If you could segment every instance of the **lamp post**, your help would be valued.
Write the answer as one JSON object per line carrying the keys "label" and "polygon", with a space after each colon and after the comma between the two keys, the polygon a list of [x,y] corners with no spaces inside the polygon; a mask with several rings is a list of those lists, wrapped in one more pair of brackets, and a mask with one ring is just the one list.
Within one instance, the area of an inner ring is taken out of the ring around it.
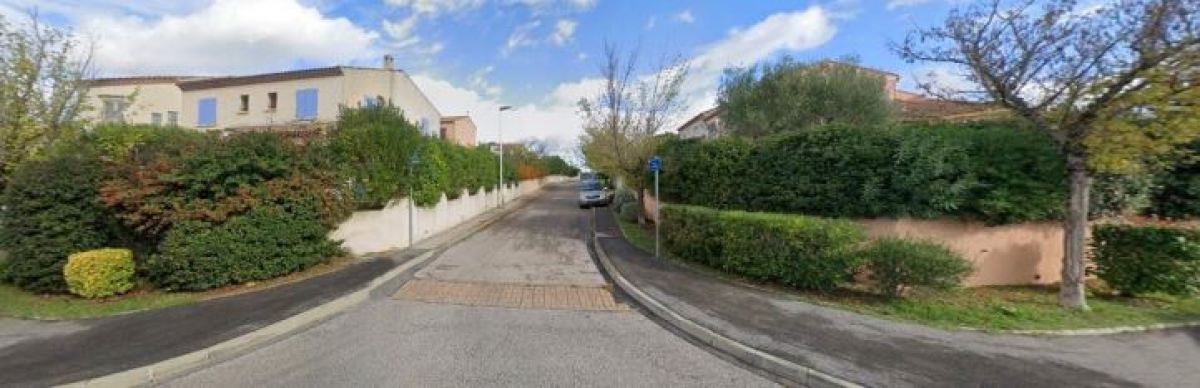
{"label": "lamp post", "polygon": [[409,228],[409,247],[415,246],[415,209],[413,191],[414,169],[419,165],[420,161],[419,154],[415,150],[410,157],[408,164],[408,204],[409,202],[408,210],[409,220],[408,224]]}
{"label": "lamp post", "polygon": [[498,107],[498,134],[497,143],[499,151],[499,178],[497,190],[498,201],[497,199],[498,208],[503,205],[504,173],[504,168],[503,164],[504,158],[503,151],[504,153],[502,135],[502,113],[512,109],[512,107],[507,105]]}

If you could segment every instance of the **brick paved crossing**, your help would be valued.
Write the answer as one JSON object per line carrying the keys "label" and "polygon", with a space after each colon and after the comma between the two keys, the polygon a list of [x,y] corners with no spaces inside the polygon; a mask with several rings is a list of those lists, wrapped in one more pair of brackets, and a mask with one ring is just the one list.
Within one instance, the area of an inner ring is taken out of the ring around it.
{"label": "brick paved crossing", "polygon": [[531,285],[475,282],[453,282],[424,279],[413,279],[407,283],[394,295],[395,299],[431,303],[528,309],[603,311],[628,311],[628,306],[616,302],[610,290],[606,287]]}

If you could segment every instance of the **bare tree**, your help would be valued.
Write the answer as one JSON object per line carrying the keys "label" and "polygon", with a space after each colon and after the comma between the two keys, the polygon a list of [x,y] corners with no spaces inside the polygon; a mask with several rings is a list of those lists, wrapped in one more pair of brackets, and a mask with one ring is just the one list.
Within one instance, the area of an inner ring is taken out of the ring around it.
{"label": "bare tree", "polygon": [[9,173],[20,163],[39,152],[70,130],[84,107],[83,101],[87,88],[85,79],[91,69],[90,50],[84,50],[69,32],[41,23],[36,12],[30,12],[26,25],[14,25],[0,17],[0,190],[6,185]]}
{"label": "bare tree", "polygon": [[989,0],[953,10],[941,26],[914,30],[895,49],[905,60],[944,63],[966,71],[967,79],[979,87],[975,90],[939,89],[943,96],[972,94],[997,102],[1053,137],[1066,158],[1069,182],[1060,304],[1068,308],[1087,309],[1084,286],[1086,230],[1093,150],[1087,146],[1088,139],[1104,133],[1107,123],[1133,117],[1144,123],[1137,128],[1163,128],[1152,123],[1178,118],[1173,109],[1157,109],[1165,106],[1184,107],[1196,101],[1179,103],[1199,86],[1194,76],[1200,41],[1198,37],[1200,0],[1118,0],[1104,5],[1085,8],[1070,0]]}
{"label": "bare tree", "polygon": [[581,149],[588,166],[615,178],[638,195],[639,202],[643,202],[644,170],[656,147],[655,135],[680,112],[683,106],[681,87],[688,73],[688,63],[678,56],[665,56],[645,75],[639,75],[638,50],[624,54],[614,45],[606,43],[604,60],[599,72],[604,81],[601,91],[595,98],[580,100],[579,106],[586,123],[585,133],[580,138]]}

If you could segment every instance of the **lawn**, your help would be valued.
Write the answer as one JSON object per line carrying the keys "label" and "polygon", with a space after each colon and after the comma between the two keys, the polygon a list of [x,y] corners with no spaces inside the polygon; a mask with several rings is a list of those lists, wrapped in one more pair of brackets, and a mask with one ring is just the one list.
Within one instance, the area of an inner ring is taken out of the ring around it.
{"label": "lawn", "polygon": [[8,284],[0,284],[0,316],[28,319],[59,320],[93,318],[128,312],[161,308],[191,303],[200,299],[195,295],[184,293],[168,293],[153,291],[134,292],[114,299],[89,300],[67,295],[39,295],[30,293]]}
{"label": "lawn", "polygon": [[[690,262],[675,259],[680,263],[726,279],[732,279],[787,293],[814,303],[897,320],[919,323],[942,328],[967,328],[987,330],[1045,330],[1094,328],[1165,323],[1200,321],[1200,298],[1182,298],[1154,295],[1136,298],[1090,295],[1089,302],[1092,311],[1084,312],[1070,311],[1057,307],[1056,288],[1033,286],[990,287],[965,288],[947,291],[916,292],[904,299],[889,300],[867,292],[865,288],[854,286],[831,293],[806,292],[759,283]],[[620,229],[630,243],[649,252],[654,250],[653,231],[641,228],[636,223],[619,220]]]}

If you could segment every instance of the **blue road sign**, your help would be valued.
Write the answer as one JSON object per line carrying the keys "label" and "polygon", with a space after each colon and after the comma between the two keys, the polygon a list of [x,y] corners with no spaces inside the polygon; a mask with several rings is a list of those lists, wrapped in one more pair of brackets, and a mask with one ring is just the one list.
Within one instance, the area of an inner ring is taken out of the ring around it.
{"label": "blue road sign", "polygon": [[655,172],[661,171],[662,164],[662,160],[659,157],[655,156],[649,162],[649,167],[650,171]]}

